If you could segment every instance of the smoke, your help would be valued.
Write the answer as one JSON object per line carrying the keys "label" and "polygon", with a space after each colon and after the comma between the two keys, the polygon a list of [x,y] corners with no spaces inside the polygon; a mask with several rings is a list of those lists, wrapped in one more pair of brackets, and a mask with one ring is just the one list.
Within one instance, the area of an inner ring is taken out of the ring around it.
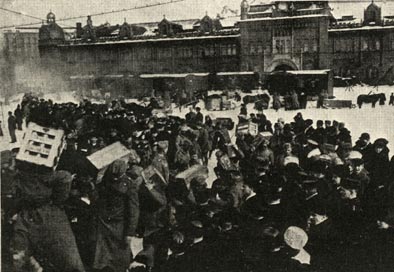
{"label": "smoke", "polygon": [[18,93],[25,93],[29,92],[46,94],[51,93],[57,93],[68,90],[67,85],[62,76],[55,73],[51,71],[45,69],[40,66],[40,60],[38,59],[34,62],[30,62],[19,63],[14,66],[14,75],[15,91]]}

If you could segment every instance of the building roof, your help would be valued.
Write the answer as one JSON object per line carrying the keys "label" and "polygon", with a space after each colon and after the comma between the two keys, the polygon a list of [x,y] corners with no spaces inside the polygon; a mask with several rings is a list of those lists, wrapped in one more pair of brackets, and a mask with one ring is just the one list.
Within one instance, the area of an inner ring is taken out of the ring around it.
{"label": "building roof", "polygon": [[[350,1],[336,1],[334,2],[329,2],[329,4],[332,9],[332,14],[333,14],[335,18],[340,18],[345,15],[349,15],[350,11],[354,17],[358,18],[362,18],[364,14],[364,11],[370,3],[363,2],[359,2],[356,6],[354,2]],[[394,1],[379,1],[378,4],[381,8],[382,14],[382,16],[386,16],[393,15],[394,7]]]}
{"label": "building roof", "polygon": [[231,16],[224,18],[220,18],[220,22],[224,28],[234,27],[240,19],[240,16],[236,15],[238,16],[233,15],[235,16]]}
{"label": "building roof", "polygon": [[320,75],[326,74],[331,71],[329,70],[325,69],[327,70],[299,70],[291,71],[287,71],[285,72],[290,74],[297,75],[313,75],[322,74]]}
{"label": "building roof", "polygon": [[[213,33],[207,34],[205,35],[218,36],[222,36],[235,35],[239,34],[239,30],[236,25],[240,17],[238,15],[234,15],[225,17],[219,14],[216,17],[211,19],[207,15],[201,19],[189,19],[169,21],[169,20],[165,18],[159,22],[146,22],[129,24],[126,22],[121,25],[114,25],[106,24],[94,27],[96,31],[96,38],[93,42],[103,43],[114,42],[121,38],[125,41],[133,40],[133,42],[174,40],[187,39],[195,36],[198,39],[206,39],[207,37],[203,35],[200,30],[200,23],[203,21],[208,19],[215,23],[218,27],[215,27]],[[168,23],[176,25],[179,29],[175,32],[170,34],[166,33],[161,33],[159,25],[164,23]],[[120,35],[121,29],[125,27],[125,24],[132,27],[131,36],[123,37],[119,37]],[[85,39],[75,37],[67,44],[88,44]],[[136,32],[134,28],[139,28],[145,30],[143,31]]]}
{"label": "building roof", "polygon": [[363,26],[357,27],[339,28],[332,28],[327,31],[331,32],[339,32],[350,31],[354,31],[379,30],[390,30],[394,29],[394,25],[391,25],[387,26]]}
{"label": "building roof", "polygon": [[256,73],[254,72],[248,71],[244,71],[242,72],[220,72],[216,73],[216,75],[221,76],[225,76],[240,75],[253,75]]}
{"label": "building roof", "polygon": [[323,14],[312,14],[308,15],[303,15],[293,16],[275,17],[271,17],[255,18],[240,20],[239,22],[257,21],[266,21],[285,20],[289,20],[307,18],[305,19],[312,18],[326,17],[329,15]]}
{"label": "building roof", "polygon": [[183,78],[187,76],[207,76],[210,74],[208,73],[182,73],[180,74],[142,74],[141,73],[140,78]]}

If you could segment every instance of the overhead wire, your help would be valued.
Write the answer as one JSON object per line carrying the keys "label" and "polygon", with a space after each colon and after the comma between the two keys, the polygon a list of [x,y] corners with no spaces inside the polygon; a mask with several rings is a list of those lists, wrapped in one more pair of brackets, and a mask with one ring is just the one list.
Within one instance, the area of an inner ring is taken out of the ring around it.
{"label": "overhead wire", "polygon": [[[143,9],[148,8],[165,5],[182,2],[187,1],[185,0],[168,0],[170,1],[158,2],[144,5],[136,6],[129,8],[125,8],[117,10],[106,11],[97,13],[90,14],[88,14],[93,17],[116,13],[125,12],[133,10]],[[15,24],[14,25],[0,26],[0,29],[11,28],[27,26],[37,25],[38,24],[42,24],[37,22],[37,23]],[[78,19],[85,18],[89,15],[80,15],[81,16],[76,16],[57,19],[56,21],[59,22],[73,20]],[[3,10],[15,13],[16,14],[22,15],[36,19],[38,19],[42,22],[42,18],[40,18],[28,15],[25,14],[17,11],[9,10],[4,8],[0,8]]]}
{"label": "overhead wire", "polygon": [[0,7],[0,11],[1,10],[12,13],[22,16],[23,16],[34,19],[42,21],[43,19],[38,17],[27,14],[26,13],[13,10],[2,7]]}

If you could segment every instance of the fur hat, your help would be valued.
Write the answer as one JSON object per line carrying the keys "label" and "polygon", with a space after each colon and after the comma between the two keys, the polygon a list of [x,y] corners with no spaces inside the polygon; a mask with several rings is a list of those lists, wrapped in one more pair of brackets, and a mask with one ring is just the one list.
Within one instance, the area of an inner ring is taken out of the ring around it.
{"label": "fur hat", "polygon": [[292,248],[296,250],[300,250],[304,248],[308,241],[308,236],[304,230],[298,227],[294,226],[291,226],[285,231],[284,236],[284,240],[287,245]]}

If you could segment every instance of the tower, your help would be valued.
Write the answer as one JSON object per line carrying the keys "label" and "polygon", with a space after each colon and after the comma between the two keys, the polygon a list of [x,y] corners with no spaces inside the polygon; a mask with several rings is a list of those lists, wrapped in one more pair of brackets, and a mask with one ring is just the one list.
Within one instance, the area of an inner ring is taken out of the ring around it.
{"label": "tower", "polygon": [[247,0],[242,0],[241,5],[241,20],[243,20],[247,19],[247,15],[249,10],[249,4]]}
{"label": "tower", "polygon": [[56,22],[56,18],[55,14],[50,11],[47,15],[47,24],[50,25],[55,24]]}
{"label": "tower", "polygon": [[364,25],[372,25],[370,24],[377,25],[381,25],[382,23],[382,15],[381,8],[375,4],[373,0],[372,1],[371,3],[364,12]]}

